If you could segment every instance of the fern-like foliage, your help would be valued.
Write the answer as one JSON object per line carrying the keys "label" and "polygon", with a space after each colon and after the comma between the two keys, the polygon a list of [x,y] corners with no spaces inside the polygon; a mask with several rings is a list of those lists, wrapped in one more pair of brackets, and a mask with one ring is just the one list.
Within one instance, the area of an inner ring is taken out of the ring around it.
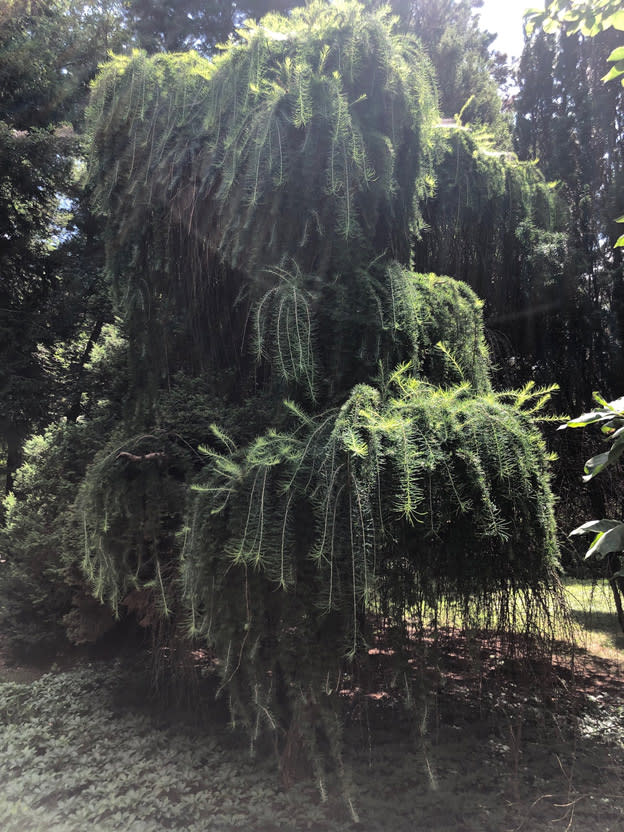
{"label": "fern-like foliage", "polygon": [[311,400],[315,399],[317,369],[314,346],[313,318],[312,305],[315,299],[307,289],[298,265],[294,262],[292,272],[282,268],[274,268],[268,271],[277,281],[259,300],[252,311],[255,342],[254,347],[258,363],[263,359],[269,360],[283,381],[298,384]]}
{"label": "fern-like foliage", "polygon": [[488,136],[457,127],[440,129],[436,132],[439,155],[436,193],[427,197],[422,210],[425,225],[415,239],[413,264],[418,268],[451,275],[469,284],[486,303],[493,329],[503,328],[521,353],[533,354],[553,319],[549,317],[558,306],[558,278],[566,258],[566,210],[557,192],[556,183],[547,182],[535,163],[519,161],[513,153],[497,151]]}
{"label": "fern-like foliage", "polygon": [[[503,607],[518,588],[537,595],[555,581],[557,551],[545,453],[532,413],[545,394],[526,389],[506,399],[492,392],[481,303],[467,284],[434,274],[426,257],[420,275],[409,270],[413,233],[425,240],[423,205],[433,194],[435,95],[429,65],[415,42],[397,34],[387,8],[369,11],[352,0],[328,4],[316,1],[285,18],[274,14],[247,26],[213,63],[188,55],[114,57],[95,82],[90,112],[89,181],[97,204],[106,217],[109,273],[129,347],[131,395],[117,431],[87,469],[75,506],[75,523],[83,525],[84,567],[97,596],[119,611],[131,590],[151,593],[158,614],[208,642],[218,657],[222,692],[228,696],[233,717],[246,723],[253,746],[267,733],[282,739],[295,723],[321,784],[324,780],[323,747],[342,773],[337,723],[342,673],[366,662],[376,620],[396,633],[399,662],[423,605],[470,604],[496,597]],[[462,182],[477,167],[496,201],[530,200],[546,186],[513,161],[469,153],[472,139],[462,139],[455,210],[461,218],[476,198]],[[450,175],[447,151],[437,156],[441,177]]]}
{"label": "fern-like foliage", "polygon": [[431,130],[436,118],[435,90],[429,63],[414,40],[396,34],[387,8],[368,13],[356,2],[349,0],[337,6],[318,1],[285,17],[270,15],[259,24],[246,22],[238,42],[229,44],[213,62],[193,54],[116,56],[103,69],[94,86],[89,112],[89,181],[95,203],[108,218],[108,261],[118,308],[140,349],[136,353],[136,371],[152,388],[184,360],[189,373],[204,372],[207,360],[237,362],[242,340],[260,335],[244,328],[244,321],[278,290],[283,313],[276,351],[280,373],[314,391],[308,343],[296,340],[301,355],[289,355],[292,329],[306,325],[310,288],[297,281],[295,298],[287,298],[284,270],[341,281],[383,252],[408,263],[410,230],[418,212],[416,194],[431,184]]}

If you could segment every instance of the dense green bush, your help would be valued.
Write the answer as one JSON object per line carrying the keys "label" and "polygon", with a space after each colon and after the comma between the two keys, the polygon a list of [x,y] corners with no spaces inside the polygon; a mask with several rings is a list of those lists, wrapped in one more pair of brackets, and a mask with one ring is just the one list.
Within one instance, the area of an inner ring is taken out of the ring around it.
{"label": "dense green bush", "polygon": [[74,504],[89,461],[105,443],[121,413],[125,384],[125,343],[114,327],[106,327],[85,371],[88,391],[83,406],[84,413],[77,422],[64,421],[50,426],[43,434],[31,437],[24,446],[24,461],[14,480],[13,491],[4,499],[5,525],[0,530],[0,620],[4,637],[11,649],[20,653],[49,650],[51,646],[66,643],[66,635],[71,642],[92,641],[112,624],[111,612],[94,599],[89,585],[79,565],[84,549],[83,529],[77,523]]}
{"label": "dense green bush", "polygon": [[0,549],[3,561],[0,572],[0,620],[3,633],[13,650],[24,652],[46,650],[62,641],[64,633],[63,618],[71,612],[74,598],[78,602],[89,599],[90,593],[85,580],[77,566],[77,553],[81,546],[73,521],[72,506],[89,457],[98,448],[98,431],[91,429],[91,425],[62,423],[50,427],[43,435],[32,437],[24,447],[24,462],[15,478],[14,491],[5,499],[6,525],[0,533]]}

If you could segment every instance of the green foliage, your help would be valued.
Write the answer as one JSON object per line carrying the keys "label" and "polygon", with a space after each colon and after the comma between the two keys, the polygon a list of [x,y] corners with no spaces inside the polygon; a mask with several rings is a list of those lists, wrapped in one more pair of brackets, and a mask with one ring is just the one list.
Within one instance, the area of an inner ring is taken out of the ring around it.
{"label": "green foliage", "polygon": [[124,12],[125,24],[131,31],[136,44],[150,53],[161,51],[173,52],[192,48],[203,54],[209,54],[214,51],[216,45],[228,40],[235,28],[245,18],[257,18],[272,10],[287,11],[291,4],[288,0],[247,0],[233,4],[216,0],[143,0],[124,0]]}
{"label": "green foliage", "polygon": [[[624,246],[624,235],[620,235],[616,241],[614,245],[614,248],[616,248]],[[624,217],[618,217],[615,221],[615,222],[620,223],[624,222]]]}
{"label": "green foliage", "polygon": [[[610,443],[610,449],[589,459],[585,464],[583,481],[588,482],[608,467],[617,465],[624,451],[624,398],[609,402],[595,392],[594,397],[597,404],[595,409],[569,421],[559,428],[581,428],[591,425],[599,425],[605,442]],[[592,542],[586,553],[585,558],[607,559],[608,575],[617,609],[620,625],[624,632],[624,612],[623,608],[624,586],[624,565],[621,560],[624,549],[624,523],[620,520],[602,519],[587,522],[572,531],[571,535],[594,534]]]}
{"label": "green foliage", "polygon": [[415,188],[425,186],[428,129],[436,114],[429,67],[412,39],[392,34],[386,9],[364,17],[360,5],[345,3],[338,9],[321,4],[294,11],[288,19],[269,15],[261,26],[249,23],[239,32],[245,43],[231,45],[212,63],[191,55],[119,58],[110,63],[98,80],[91,106],[92,152],[91,177],[103,209],[115,216],[118,229],[133,239],[147,219],[144,208],[151,193],[157,196],[149,226],[169,235],[183,221],[188,236],[200,237],[230,265],[251,274],[264,266],[280,265],[284,257],[295,257],[303,270],[325,271],[329,262],[346,263],[355,256],[362,265],[384,248],[405,261],[405,237],[413,216]]}
{"label": "green foliage", "polygon": [[[100,832],[160,832],[165,828],[189,832],[286,829],[292,832],[316,829],[350,832],[357,828],[334,799],[322,805],[306,781],[294,783],[288,789],[276,787],[274,770],[260,761],[246,759],[243,737],[228,735],[210,718],[215,706],[208,707],[208,726],[178,718],[169,711],[151,714],[137,681],[137,667],[98,663],[42,677],[31,684],[0,683],[0,770],[4,783],[0,798],[0,824],[5,832],[82,832],[90,827]],[[480,704],[487,715],[487,732],[482,718],[477,720],[473,703],[457,696],[458,659],[454,655],[436,697],[437,709],[422,728],[427,749],[407,733],[407,725],[388,702],[369,702],[366,712],[372,724],[382,719],[383,735],[368,732],[363,718],[345,732],[363,828],[372,832],[413,832],[414,828],[453,829],[459,817],[467,818],[466,830],[501,829],[510,821],[517,826],[529,814],[533,828],[545,828],[561,816],[560,797],[569,784],[569,771],[563,772],[551,748],[555,742],[559,755],[577,753],[574,784],[588,796],[576,809],[573,820],[583,829],[620,826],[624,812],[618,793],[624,721],[619,700],[592,696],[571,726],[560,710],[543,707],[535,690],[503,681],[497,708],[489,705],[489,690],[481,693]],[[596,597],[590,599],[591,587],[573,587],[583,621],[600,621]],[[508,745],[509,726],[522,719],[522,757],[525,765],[514,771],[515,750]],[[503,796],[517,784],[522,801],[508,807]],[[485,665],[497,677],[503,672],[496,652]],[[434,775],[437,789],[429,788],[429,777]],[[551,797],[532,805],[544,793]],[[478,694],[476,681],[469,693]]]}
{"label": "green foliage", "polygon": [[[109,310],[100,287],[101,252],[76,202],[75,164],[79,151],[76,130],[80,125],[89,82],[110,47],[119,46],[119,40],[105,35],[115,18],[109,4],[87,4],[66,0],[8,0],[0,11],[0,254],[0,447],[7,452],[6,490],[10,489],[12,476],[19,464],[22,445],[27,436],[69,410],[66,397],[80,396],[79,382],[66,376],[80,375],[75,352],[85,330],[93,330],[92,315],[101,328]],[[70,357],[71,372],[58,357],[59,351]]]}
{"label": "green foliage", "polygon": [[[567,256],[563,261],[559,288],[558,310],[547,343],[550,361],[538,361],[561,386],[566,411],[578,412],[597,387],[609,392],[610,399],[620,387],[623,368],[622,345],[624,336],[622,260],[617,248],[621,237],[616,218],[623,213],[624,147],[621,125],[624,112],[624,94],[620,84],[606,83],[605,68],[613,62],[615,78],[622,37],[617,25],[621,18],[620,3],[603,0],[588,2],[560,0],[546,4],[544,11],[533,10],[528,17],[526,47],[520,65],[516,142],[521,157],[538,159],[547,177],[560,180],[559,192],[569,205]],[[565,526],[589,511],[598,518],[619,510],[617,476],[605,477],[596,483],[590,473],[599,471],[605,458],[602,454],[588,466],[589,488],[578,489],[576,472],[587,455],[583,437],[558,437],[560,509]],[[616,555],[609,555],[599,566],[609,574],[618,568]],[[616,602],[620,598],[616,586],[612,584]]]}
{"label": "green foliage", "polygon": [[623,195],[624,145],[620,127],[624,110],[624,92],[621,85],[602,81],[609,56],[616,54],[622,35],[607,22],[615,9],[611,3],[570,3],[549,4],[546,11],[552,22],[534,28],[527,39],[519,70],[519,90],[516,100],[518,114],[515,141],[520,158],[538,161],[546,177],[559,182],[559,194],[569,207],[567,255],[562,258],[556,312],[547,323],[550,335],[545,344],[551,357],[536,355],[534,362],[547,371],[541,378],[556,378],[562,389],[566,408],[575,413],[597,388],[616,391],[622,374],[622,341],[623,333],[621,256],[612,249],[621,234],[615,219],[624,209]]}
{"label": "green foliage", "polygon": [[390,325],[400,337],[409,339],[408,353],[396,356],[395,363],[407,360],[412,361],[412,371],[417,377],[426,379],[437,386],[446,387],[467,382],[475,393],[480,394],[490,392],[489,369],[489,358],[484,336],[481,302],[467,284],[433,274],[415,275],[394,264],[388,268],[391,292]]}
{"label": "green foliage", "polygon": [[[482,598],[520,586],[538,593],[553,580],[557,558],[544,450],[530,418],[521,412],[522,393],[508,405],[492,394],[480,303],[469,288],[447,278],[408,272],[411,234],[423,225],[419,202],[430,192],[435,102],[429,65],[412,39],[396,35],[386,9],[367,13],[354,2],[295,10],[288,20],[273,15],[240,31],[241,40],[211,64],[193,55],[114,58],[95,84],[90,110],[89,176],[99,208],[107,216],[108,264],[130,345],[133,410],[87,471],[76,506],[85,532],[84,566],[99,597],[118,609],[130,591],[150,592],[156,610],[214,647],[234,718],[243,720],[255,745],[266,733],[281,737],[297,729],[320,782],[324,781],[324,747],[341,773],[336,689],[346,659],[365,663],[373,609],[382,612],[392,627],[404,633],[418,601]],[[478,148],[458,130],[467,173],[474,167],[489,201],[511,206],[508,224],[550,221],[551,194],[533,168]],[[180,373],[206,376],[203,438],[188,436],[198,408],[179,394]],[[177,413],[166,403],[177,395]]]}
{"label": "green foliage", "polygon": [[530,9],[525,16],[525,27],[527,34],[531,35],[536,27],[542,27],[546,33],[552,34],[564,27],[572,34],[579,32],[586,37],[593,37],[605,30],[611,28],[618,30],[624,30],[624,13],[618,0],[565,0],[552,0],[545,4],[545,10]]}
{"label": "green foliage", "polygon": [[400,17],[402,26],[419,38],[434,67],[439,93],[441,114],[449,119],[460,117],[463,124],[487,129],[495,135],[500,146],[506,148],[510,143],[510,117],[503,113],[498,88],[502,83],[500,62],[507,56],[491,55],[489,49],[496,36],[481,29],[479,18],[479,0],[393,0],[391,6]]}
{"label": "green foliage", "polygon": [[112,622],[110,614],[93,602],[90,589],[79,567],[83,544],[82,526],[76,526],[74,504],[88,463],[106,441],[113,427],[120,417],[122,394],[126,386],[123,368],[126,344],[112,328],[107,328],[86,369],[92,399],[84,402],[84,414],[76,423],[66,420],[49,426],[43,434],[31,437],[25,444],[23,463],[16,475],[12,490],[4,501],[5,525],[0,532],[0,620],[7,646],[16,653],[45,650],[69,637],[70,641],[93,641]]}
{"label": "green foliage", "polygon": [[[268,433],[243,450],[234,448],[219,458],[210,478],[199,490],[195,514],[199,527],[191,529],[183,568],[193,609],[213,610],[217,601],[230,595],[200,577],[208,546],[225,516],[230,540],[225,544],[234,565],[263,573],[282,588],[301,586],[312,558],[316,600],[319,609],[346,612],[344,643],[355,637],[359,622],[349,615],[381,596],[399,619],[409,614],[410,602],[398,609],[406,597],[417,598],[426,588],[430,604],[443,593],[451,595],[493,591],[512,576],[519,584],[544,581],[557,556],[547,479],[536,480],[534,471],[544,466],[540,436],[491,394],[476,398],[468,383],[443,391],[413,377],[406,366],[395,373],[385,391],[362,385],[355,387],[339,411],[312,418],[302,415],[295,435]],[[411,588],[396,582],[393,570],[401,558],[410,560]],[[522,545],[523,557],[510,563],[500,555]],[[476,561],[460,543],[469,537],[480,552]],[[208,574],[219,575],[220,541]],[[202,628],[219,627],[223,615],[211,613],[214,624]],[[231,580],[231,565],[224,565],[223,579]],[[532,542],[527,529],[536,530]]]}
{"label": "green foliage", "polygon": [[136,665],[126,669],[116,664],[100,664],[46,675],[31,684],[0,683],[0,770],[7,783],[0,797],[0,825],[7,832],[83,832],[88,826],[106,832],[121,828],[153,832],[166,828],[203,832],[208,824],[218,830],[259,829],[277,825],[287,828],[312,823],[346,830],[350,825],[335,826],[335,804],[330,811],[300,787],[288,792],[276,789],[272,770],[246,759],[241,745],[206,728],[167,718],[150,713]]}
{"label": "green foliage", "polygon": [[[204,369],[206,357],[234,365],[241,350],[238,335],[252,309],[270,311],[265,301],[282,304],[272,290],[279,284],[287,296],[283,274],[314,275],[316,282],[340,274],[346,283],[356,267],[365,268],[383,251],[406,263],[409,258],[409,231],[417,212],[416,197],[430,187],[429,132],[437,113],[429,65],[412,39],[393,34],[386,9],[367,16],[356,3],[337,7],[322,4],[295,11],[288,19],[270,16],[241,30],[242,44],[232,44],[212,63],[193,55],[117,58],[105,68],[96,85],[90,109],[91,143],[89,168],[97,202],[108,217],[109,269],[114,278],[118,308],[126,314],[133,336],[145,339],[141,352],[149,356],[150,369],[165,374],[170,363],[176,366],[176,349],[195,370]],[[194,316],[204,344],[169,343],[166,357],[162,345],[186,329],[188,313]],[[307,315],[311,300],[308,287],[302,287],[294,308]],[[243,317],[232,322],[233,338],[224,337],[222,311]],[[279,345],[291,328],[280,319]],[[287,375],[299,375],[288,359]]]}
{"label": "green foliage", "polygon": [[592,424],[600,425],[604,441],[612,443],[610,449],[593,457],[585,463],[583,481],[588,482],[604,469],[617,463],[624,450],[624,398],[608,402],[595,392],[594,397],[598,406],[594,410],[567,421],[560,429],[567,428],[582,428]]}
{"label": "green foliage", "polygon": [[414,243],[414,261],[416,268],[429,268],[440,274],[449,274],[467,282],[486,303],[491,326],[503,329],[513,344],[516,352],[529,358],[540,348],[547,333],[547,321],[540,320],[544,309],[551,310],[558,293],[558,279],[566,253],[563,207],[552,186],[546,182],[535,165],[519,161],[514,154],[497,151],[487,136],[457,127],[440,131],[436,191],[423,208],[424,227]]}
{"label": "green foliage", "polygon": [[[286,458],[304,471],[304,460],[298,457],[309,440],[271,429],[265,437],[246,438],[240,427],[247,422],[257,431],[267,417],[258,409],[259,399],[251,400],[236,411],[224,411],[222,402],[204,384],[202,393],[184,385],[184,377],[176,377],[169,392],[160,394],[156,408],[150,415],[160,427],[131,436],[115,436],[89,470],[78,507],[84,522],[88,545],[83,564],[94,583],[98,597],[109,600],[115,608],[131,588],[154,588],[163,610],[168,609],[163,575],[170,574],[177,558],[185,558],[183,546],[188,545],[188,533],[179,533],[185,508],[185,483],[193,478],[193,471],[210,462],[218,479],[209,486],[215,505],[226,504],[236,489],[236,482],[247,477],[252,496],[266,492],[267,482]],[[490,391],[480,303],[467,286],[433,275],[415,276],[393,263],[386,271],[386,295],[377,301],[377,314],[382,313],[381,322],[397,341],[393,354],[383,355],[385,361],[408,361],[409,376],[426,378],[443,387],[460,383],[477,394]],[[265,550],[284,552],[284,536],[288,522],[265,518],[262,509],[257,515],[242,508],[237,516],[245,519],[241,539],[229,547],[240,558],[248,546],[259,564]],[[292,428],[292,413],[317,435],[316,421],[293,404],[290,413],[277,402],[270,417],[277,427]],[[284,358],[275,360],[288,379],[286,362],[294,356],[278,338],[264,338],[277,353],[282,350]],[[252,474],[245,474],[246,467],[236,460],[236,448],[241,439],[250,458]],[[211,427],[211,420],[221,422],[226,433],[235,432],[235,441]],[[196,449],[210,433],[215,433],[215,447]],[[285,584],[286,566],[271,570]],[[307,396],[309,376],[300,386],[301,395]],[[260,318],[270,300],[264,300],[255,317]],[[326,430],[331,430],[331,417],[321,416]],[[349,427],[347,433],[355,443],[357,430]],[[387,385],[388,371],[382,371],[382,384]],[[318,440],[327,443],[324,431]],[[376,373],[372,362],[369,372]],[[135,525],[129,528],[130,517]]]}
{"label": "green foliage", "polygon": [[119,49],[123,42],[119,5],[110,2],[85,4],[77,0],[6,0],[0,10],[0,109],[3,118],[20,129],[45,129],[51,124],[68,123],[77,124],[89,83],[99,63],[106,59],[107,49]]}
{"label": "green foliage", "polygon": [[[333,734],[331,713],[341,705],[318,686],[337,683],[345,654],[364,661],[371,632],[367,611],[375,608],[397,627],[405,627],[418,603],[438,604],[444,599],[486,598],[511,584],[537,590],[553,578],[557,555],[542,441],[529,420],[490,392],[479,302],[467,287],[434,275],[416,276],[392,265],[397,331],[410,333],[405,365],[375,386],[362,384],[349,391],[340,407],[311,415],[292,401],[285,410],[280,429],[269,427],[249,407],[211,430],[213,441],[198,449],[202,459],[193,476],[194,447],[180,443],[174,428],[110,445],[93,464],[83,484],[78,509],[85,522],[85,565],[100,596],[118,608],[133,588],[149,592],[160,615],[186,616],[189,636],[206,638],[222,659],[221,675],[234,717],[247,726],[254,744],[267,732],[286,731],[294,718],[314,763],[322,768],[319,748]],[[329,723],[310,723],[308,697],[320,707]],[[258,433],[250,440],[241,439],[241,420],[251,419]],[[540,391],[511,397],[531,411]],[[180,425],[189,424],[182,398],[178,398]],[[205,399],[206,412],[216,414],[217,404]],[[183,483],[194,481],[188,503]],[[422,372],[439,387],[417,377]]]}
{"label": "green foliage", "polygon": [[48,650],[64,640],[65,628],[63,618],[90,596],[89,589],[76,565],[80,542],[73,527],[72,507],[87,461],[101,443],[99,433],[103,426],[101,422],[92,425],[66,423],[49,427],[45,434],[28,439],[24,449],[24,462],[15,478],[14,490],[5,500],[6,526],[0,531],[0,550],[2,557],[0,568],[0,621],[7,645],[13,651],[21,654]]}
{"label": "green foliage", "polygon": [[3,114],[0,109],[0,235],[3,242],[0,251],[0,269],[2,276],[0,291],[0,441],[7,450],[8,484],[18,461],[21,442],[32,424],[42,420],[49,382],[36,353],[38,343],[50,343],[48,302],[55,289],[55,277],[48,250],[48,237],[52,233],[57,215],[57,191],[61,187],[69,165],[68,156],[72,141],[57,135],[51,130],[38,129],[27,132],[16,129],[2,119]]}

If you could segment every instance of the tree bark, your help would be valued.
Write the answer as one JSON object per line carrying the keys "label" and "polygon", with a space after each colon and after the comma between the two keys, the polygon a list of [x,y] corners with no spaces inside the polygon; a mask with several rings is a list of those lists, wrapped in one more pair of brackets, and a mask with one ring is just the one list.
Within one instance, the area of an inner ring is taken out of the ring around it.
{"label": "tree bark", "polygon": [[93,349],[100,336],[104,322],[103,320],[96,321],[82,355],[76,367],[76,389],[70,406],[66,414],[68,421],[76,421],[81,412],[81,407],[82,387],[81,383],[84,373],[85,366],[89,360]]}
{"label": "tree bark", "polygon": [[621,577],[614,574],[619,571],[620,563],[620,557],[616,554],[612,554],[608,556],[607,570],[608,568],[608,580],[612,590],[618,618],[621,630],[624,634],[624,621],[623,586],[624,582]]}
{"label": "tree bark", "polygon": [[17,426],[13,423],[9,427],[6,433],[6,466],[5,495],[12,491],[14,475],[21,463],[21,434]]}

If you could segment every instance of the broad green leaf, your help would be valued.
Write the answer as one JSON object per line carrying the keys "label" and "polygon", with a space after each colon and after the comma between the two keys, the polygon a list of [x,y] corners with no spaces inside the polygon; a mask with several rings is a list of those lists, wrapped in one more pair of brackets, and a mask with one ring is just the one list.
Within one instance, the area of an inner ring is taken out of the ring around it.
{"label": "broad green leaf", "polygon": [[587,482],[599,473],[607,464],[609,460],[609,452],[604,452],[587,460],[584,467],[585,475],[582,481]]}
{"label": "broad green leaf", "polygon": [[594,538],[590,546],[585,554],[585,559],[590,558],[595,552],[593,551],[602,537],[604,536],[605,532],[599,532]]}
{"label": "broad green leaf", "polygon": [[624,435],[620,435],[615,441],[609,451],[595,456],[586,462],[585,467],[585,475],[582,481],[587,482],[595,476],[608,465],[612,465],[621,457],[624,452]]}
{"label": "broad green leaf", "polygon": [[524,13],[524,26],[527,36],[531,37],[536,27],[541,25],[545,16],[543,9],[539,9],[531,8]]}
{"label": "broad green leaf", "polygon": [[620,46],[613,50],[606,60],[610,62],[624,60],[624,46]]}
{"label": "broad green leaf", "polygon": [[612,401],[608,405],[611,410],[619,412],[624,415],[624,396]]}
{"label": "broad green leaf", "polygon": [[594,400],[599,404],[604,407],[608,407],[608,403],[598,392],[594,392],[593,395]]}
{"label": "broad green leaf", "polygon": [[585,36],[593,36],[592,31],[595,25],[596,21],[595,13],[588,12],[581,24],[581,33]]}
{"label": "broad green leaf", "polygon": [[622,424],[622,417],[617,417],[612,419],[608,422],[602,425],[601,430],[602,433],[607,435],[607,437],[611,439],[615,439],[619,434],[622,429],[618,427]]}
{"label": "broad green leaf", "polygon": [[592,411],[570,420],[560,427],[559,429],[584,427],[591,424],[612,419],[612,414],[605,414],[604,411]]}
{"label": "broad green leaf", "polygon": [[556,20],[550,19],[546,19],[542,25],[543,31],[548,34],[553,34],[559,31],[562,25]]}
{"label": "broad green leaf", "polygon": [[624,223],[624,215],[623,215],[613,220],[617,223]]}
{"label": "broad green leaf", "polygon": [[624,246],[624,235],[621,235],[618,239],[614,245],[614,248]]}
{"label": "broad green leaf", "polygon": [[601,558],[610,553],[624,550],[624,523],[620,523],[619,525],[603,534],[599,535],[597,539],[587,552],[585,557],[588,558],[594,556]]}
{"label": "broad green leaf", "polygon": [[598,393],[594,391],[593,396],[594,400],[601,405],[604,409],[616,414],[620,412],[624,406],[624,397],[609,402],[605,399]]}
{"label": "broad green leaf", "polygon": [[570,420],[559,427],[559,431],[567,427],[574,428],[584,427],[591,424],[602,422],[611,422],[613,419],[613,413],[619,414],[624,412],[624,396],[609,403],[602,397],[598,393],[594,393],[594,397],[599,404],[603,405],[603,409],[588,412]]}
{"label": "broad green leaf", "polygon": [[624,8],[620,9],[613,14],[608,17],[605,21],[605,28],[613,27],[618,30],[624,30]]}
{"label": "broad green leaf", "polygon": [[609,454],[608,464],[613,464],[621,457],[624,452],[624,435],[619,435],[613,442]]}
{"label": "broad green leaf", "polygon": [[621,525],[621,521],[610,519],[603,519],[601,520],[596,520],[588,521],[575,529],[569,533],[569,536],[576,536],[584,534],[601,532],[604,533]]}
{"label": "broad green leaf", "polygon": [[566,22],[574,22],[579,21],[581,14],[579,10],[570,9],[564,13],[562,19]]}
{"label": "broad green leaf", "polygon": [[609,72],[604,76],[600,79],[605,83],[618,77],[624,74],[624,61],[619,61],[617,64],[610,68]]}

